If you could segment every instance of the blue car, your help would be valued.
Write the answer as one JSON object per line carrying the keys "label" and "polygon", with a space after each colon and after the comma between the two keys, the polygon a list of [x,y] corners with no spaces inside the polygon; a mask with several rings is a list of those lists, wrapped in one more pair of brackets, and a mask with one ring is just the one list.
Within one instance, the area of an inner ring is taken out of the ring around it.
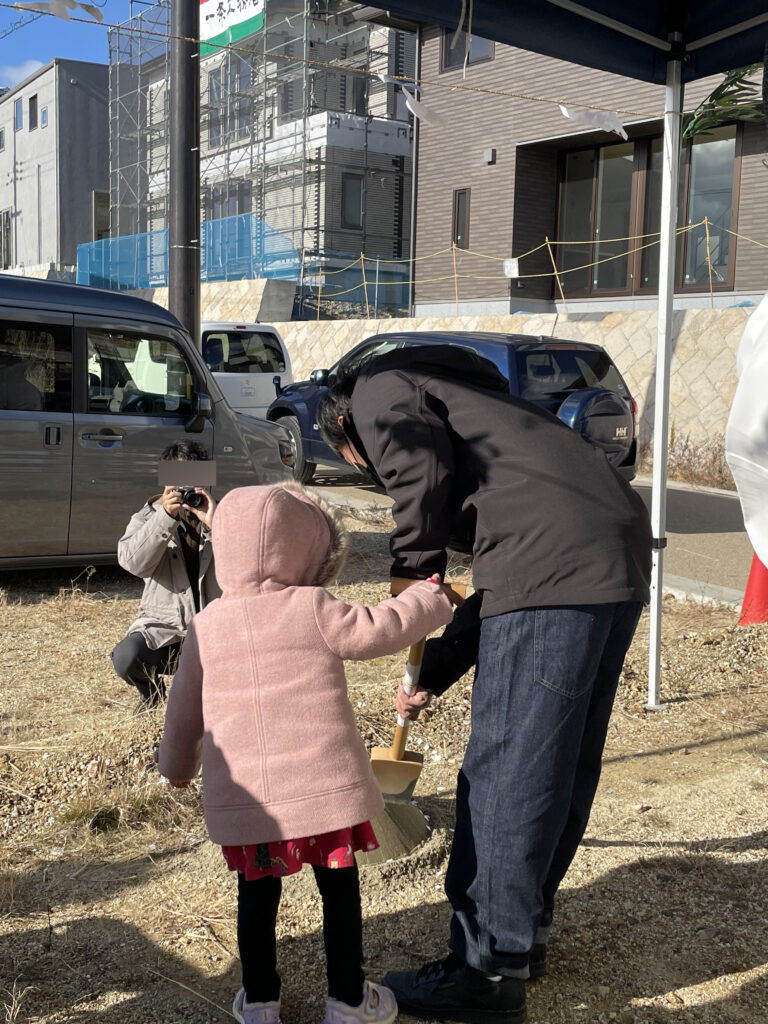
{"label": "blue car", "polygon": [[316,420],[316,410],[321,399],[338,374],[356,369],[366,361],[400,347],[417,345],[458,346],[472,351],[492,362],[509,382],[510,393],[549,411],[580,433],[585,440],[603,449],[610,462],[630,481],[635,475],[637,455],[637,406],[613,361],[601,345],[522,335],[473,332],[406,332],[372,336],[351,349],[331,369],[314,369],[308,381],[296,382],[282,389],[267,410],[267,418],[289,430],[294,448],[294,475],[301,483],[309,483],[319,463],[348,475],[352,469],[322,440]]}

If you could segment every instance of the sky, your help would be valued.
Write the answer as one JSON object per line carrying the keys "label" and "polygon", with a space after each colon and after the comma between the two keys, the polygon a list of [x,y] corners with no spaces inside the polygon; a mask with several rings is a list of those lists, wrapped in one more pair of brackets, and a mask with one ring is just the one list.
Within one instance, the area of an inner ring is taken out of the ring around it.
{"label": "sky", "polygon": [[[16,85],[38,68],[57,57],[108,63],[107,29],[103,25],[88,25],[77,22],[68,22],[48,14],[30,21],[17,28],[9,35],[3,35],[14,23],[28,20],[30,12],[13,9],[11,0],[0,0],[0,87]],[[103,9],[104,22],[123,23],[130,15],[130,0],[88,0]],[[90,18],[86,12],[74,10],[72,16]],[[137,12],[141,5],[135,3],[134,8]]]}

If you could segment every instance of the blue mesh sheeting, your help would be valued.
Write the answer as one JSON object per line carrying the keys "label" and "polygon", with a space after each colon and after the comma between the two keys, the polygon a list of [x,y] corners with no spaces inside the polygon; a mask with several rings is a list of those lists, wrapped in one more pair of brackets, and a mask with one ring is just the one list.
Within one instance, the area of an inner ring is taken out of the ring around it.
{"label": "blue mesh sheeting", "polygon": [[[317,316],[319,300],[320,317],[407,315],[409,308],[410,274],[409,261],[395,261],[365,257],[365,277],[359,258],[349,253],[326,251],[306,262],[302,276],[300,258],[290,239],[253,214],[247,214],[202,222],[201,281],[206,282],[266,278],[278,278],[304,284],[298,291],[295,315],[303,319]],[[141,234],[111,238],[78,246],[77,283],[115,290],[136,290],[163,287],[168,284],[168,230],[160,230]]]}
{"label": "blue mesh sheeting", "polygon": [[[289,238],[277,231],[253,214],[245,214],[202,223],[201,281],[218,281],[275,277],[297,281],[300,273],[300,258]],[[168,284],[168,229],[134,235],[111,238],[78,246],[77,283],[119,290],[133,290],[162,287]]]}

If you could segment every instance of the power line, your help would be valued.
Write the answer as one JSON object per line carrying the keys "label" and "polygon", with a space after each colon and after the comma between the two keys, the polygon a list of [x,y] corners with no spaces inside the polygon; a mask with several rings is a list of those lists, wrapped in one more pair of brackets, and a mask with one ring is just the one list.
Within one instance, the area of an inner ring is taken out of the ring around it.
{"label": "power line", "polygon": [[[38,20],[50,12],[39,11],[26,14],[19,17],[6,28],[0,32],[0,39],[6,38],[14,32]],[[95,5],[102,8],[106,5],[107,0],[90,0]],[[1,6],[10,7],[15,7],[15,5],[7,4]]]}
{"label": "power line", "polygon": [[[171,33],[145,29],[131,30],[122,25],[103,21],[100,27],[124,31],[132,31],[170,41],[177,41],[215,46],[218,53],[227,51],[244,56],[263,56],[311,67],[323,67],[337,72],[358,74],[373,78],[378,75],[355,66],[292,56],[229,44],[214,44],[200,39],[176,36]],[[450,91],[494,96],[544,104],[574,106],[589,110],[604,111],[605,107],[575,99],[549,98],[518,93],[498,89],[470,86],[465,83],[446,82],[433,79],[415,79],[400,75],[388,75],[392,81],[406,85],[425,85]],[[614,113],[645,119],[658,119],[662,114],[615,108]],[[93,25],[95,21],[70,15],[69,22]],[[14,4],[0,0],[0,8],[14,9]],[[51,12],[45,12],[45,16],[56,16]]]}

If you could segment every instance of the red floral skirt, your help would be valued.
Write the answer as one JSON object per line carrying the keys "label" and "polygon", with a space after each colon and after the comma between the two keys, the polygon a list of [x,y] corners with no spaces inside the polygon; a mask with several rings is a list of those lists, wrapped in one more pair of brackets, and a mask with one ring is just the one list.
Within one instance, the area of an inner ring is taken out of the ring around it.
{"label": "red floral skirt", "polygon": [[269,876],[283,877],[299,872],[304,864],[330,868],[353,867],[355,851],[369,851],[377,849],[379,845],[370,821],[364,823],[315,836],[291,840],[281,840],[265,843],[240,846],[223,846],[222,851],[229,869],[243,874],[247,882]]}

